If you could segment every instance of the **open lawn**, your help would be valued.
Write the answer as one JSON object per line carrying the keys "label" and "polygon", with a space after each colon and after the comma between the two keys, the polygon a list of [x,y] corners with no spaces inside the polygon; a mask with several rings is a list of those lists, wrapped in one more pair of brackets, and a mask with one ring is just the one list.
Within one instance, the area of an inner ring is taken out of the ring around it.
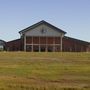
{"label": "open lawn", "polygon": [[45,53],[47,52],[42,53],[38,53],[22,52],[0,52],[0,90],[90,90],[90,53],[57,53]]}

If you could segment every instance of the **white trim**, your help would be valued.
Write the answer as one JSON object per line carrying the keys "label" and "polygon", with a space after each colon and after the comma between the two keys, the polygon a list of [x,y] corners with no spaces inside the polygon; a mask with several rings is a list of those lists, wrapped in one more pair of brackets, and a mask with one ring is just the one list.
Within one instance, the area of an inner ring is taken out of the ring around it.
{"label": "white trim", "polygon": [[44,51],[48,52],[47,41],[48,43],[47,39],[47,35],[46,37],[46,50]]}
{"label": "white trim", "polygon": [[26,51],[26,36],[24,34],[24,51]]}
{"label": "white trim", "polygon": [[[55,45],[55,46],[58,45],[57,46],[62,44],[40,44],[41,45],[52,45],[50,46]],[[28,45],[40,45],[38,44],[25,44]]]}
{"label": "white trim", "polygon": [[32,47],[32,53],[33,51],[33,35],[32,38],[32,45],[31,43]]}
{"label": "white trim", "polygon": [[63,36],[61,34],[60,41],[61,41],[60,44],[61,44],[60,47],[61,53],[62,51],[62,38]]}
{"label": "white trim", "polygon": [[53,52],[55,52],[55,44],[56,46],[55,41],[55,37],[53,37],[53,46],[54,44],[53,48]]}
{"label": "white trim", "polygon": [[[39,37],[39,45],[38,43],[39,47],[39,53],[41,51],[40,42],[40,35]],[[34,45],[35,45],[35,44],[34,43]]]}

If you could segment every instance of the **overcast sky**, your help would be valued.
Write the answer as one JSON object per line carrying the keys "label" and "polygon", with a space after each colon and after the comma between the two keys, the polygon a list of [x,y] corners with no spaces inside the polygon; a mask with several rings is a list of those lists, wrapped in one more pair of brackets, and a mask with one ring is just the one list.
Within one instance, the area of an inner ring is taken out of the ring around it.
{"label": "overcast sky", "polygon": [[67,34],[66,35],[71,37],[83,40],[88,41],[90,42],[90,0],[0,0],[0,39],[2,39],[6,41],[9,41],[15,39],[20,38],[19,34],[18,32],[23,29],[29,26],[42,20],[44,20],[50,23],[67,32]]}

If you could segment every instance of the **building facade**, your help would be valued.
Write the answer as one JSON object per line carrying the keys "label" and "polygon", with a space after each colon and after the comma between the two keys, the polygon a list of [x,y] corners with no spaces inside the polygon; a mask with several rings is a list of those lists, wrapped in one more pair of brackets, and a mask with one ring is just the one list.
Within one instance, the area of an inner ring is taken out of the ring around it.
{"label": "building facade", "polygon": [[20,31],[19,34],[20,32],[20,39],[15,40],[8,42],[7,43],[7,50],[10,51],[22,51],[37,52],[59,52],[63,51],[67,52],[65,51],[70,52],[85,52],[90,50],[90,43],[88,42],[83,41],[76,39],[68,37],[65,36],[66,32],[56,27],[45,21],[41,21],[25,29]]}

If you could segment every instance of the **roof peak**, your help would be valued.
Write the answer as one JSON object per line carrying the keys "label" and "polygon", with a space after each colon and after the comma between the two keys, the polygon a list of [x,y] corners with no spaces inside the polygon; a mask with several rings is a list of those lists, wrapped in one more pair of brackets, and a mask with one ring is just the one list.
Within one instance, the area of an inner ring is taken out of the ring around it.
{"label": "roof peak", "polygon": [[61,29],[60,29],[57,27],[51,24],[44,20],[42,20],[38,22],[24,29],[19,32],[19,33],[23,33],[29,30],[30,29],[34,28],[42,24],[45,24],[61,32],[65,34],[67,33]]}

